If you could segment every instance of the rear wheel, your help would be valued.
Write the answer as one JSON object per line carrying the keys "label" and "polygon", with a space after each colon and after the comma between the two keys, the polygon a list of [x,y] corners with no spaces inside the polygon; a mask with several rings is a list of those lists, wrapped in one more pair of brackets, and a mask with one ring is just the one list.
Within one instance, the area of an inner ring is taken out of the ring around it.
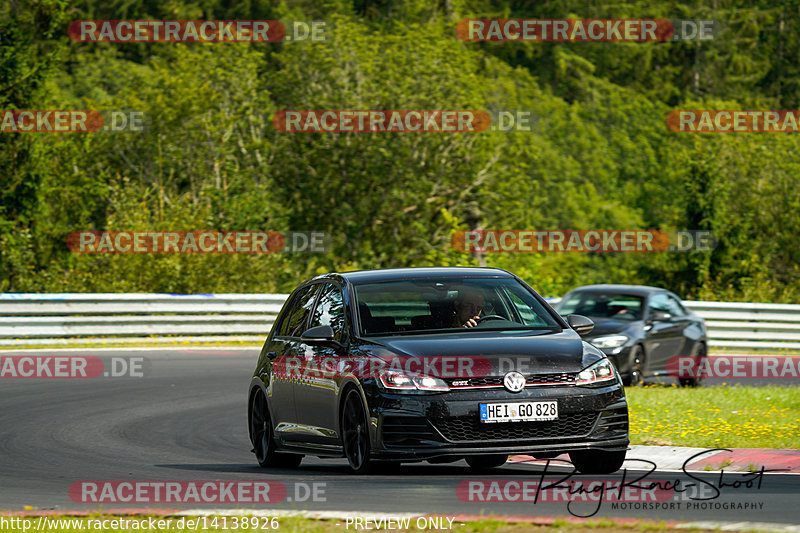
{"label": "rear wheel", "polygon": [[621,468],[626,456],[626,450],[611,452],[596,450],[580,450],[578,451],[569,452],[569,456],[572,463],[579,472],[585,474],[610,474],[615,472]]}
{"label": "rear wheel", "polygon": [[696,387],[701,385],[703,380],[702,372],[698,371],[703,367],[701,366],[706,358],[706,349],[704,344],[698,342],[694,355],[692,356],[694,360],[693,367],[695,370],[696,377],[692,378],[679,378],[680,385],[684,387]]}
{"label": "rear wheel", "polygon": [[501,455],[496,455],[474,456],[467,457],[466,461],[474,471],[481,471],[499,467],[506,463],[508,455],[505,454]]}
{"label": "rear wheel", "polygon": [[254,453],[258,462],[261,467],[272,467],[295,468],[301,463],[303,456],[296,454],[279,453],[275,451],[275,445],[273,435],[273,431],[266,399],[263,393],[260,389],[253,394],[249,414],[249,431]]}
{"label": "rear wheel", "polygon": [[372,468],[374,464],[370,457],[371,451],[370,447],[369,430],[365,409],[359,393],[356,389],[351,389],[346,396],[342,412],[342,431],[344,452],[352,471],[358,474],[368,473]]}

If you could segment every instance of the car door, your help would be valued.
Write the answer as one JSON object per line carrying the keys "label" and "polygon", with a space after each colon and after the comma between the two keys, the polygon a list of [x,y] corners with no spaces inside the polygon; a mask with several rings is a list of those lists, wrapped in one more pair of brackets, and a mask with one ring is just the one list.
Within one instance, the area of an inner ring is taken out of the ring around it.
{"label": "car door", "polygon": [[693,342],[686,333],[687,328],[691,327],[694,321],[687,311],[684,308],[677,297],[668,293],[668,304],[672,317],[671,321],[678,327],[678,333],[679,337],[674,351],[669,357],[689,355],[692,353]]}
{"label": "car door", "polygon": [[[666,363],[669,358],[677,354],[682,344],[682,333],[685,323],[678,317],[674,317],[672,313],[674,309],[670,301],[670,297],[665,291],[649,295],[646,321],[648,330],[646,334],[645,346],[646,354],[646,373],[651,374],[657,374],[666,372]],[[656,312],[666,313],[667,317],[663,320],[655,320]]]}
{"label": "car door", "polygon": [[304,440],[311,442],[332,444],[337,442],[338,431],[337,424],[337,396],[342,370],[342,364],[346,355],[343,345],[346,341],[346,329],[342,290],[335,283],[329,282],[321,285],[316,303],[308,324],[308,328],[327,325],[334,330],[334,343],[300,343],[304,366],[307,370],[303,380],[296,385],[295,394],[300,431],[304,432]]}
{"label": "car door", "polygon": [[285,440],[296,440],[296,427],[298,420],[294,390],[300,377],[298,371],[298,361],[302,355],[299,337],[305,329],[316,294],[317,285],[309,285],[299,289],[293,296],[291,306],[277,326],[279,328],[268,349],[268,355],[272,360],[272,376],[267,391],[271,415],[275,425],[275,435]]}

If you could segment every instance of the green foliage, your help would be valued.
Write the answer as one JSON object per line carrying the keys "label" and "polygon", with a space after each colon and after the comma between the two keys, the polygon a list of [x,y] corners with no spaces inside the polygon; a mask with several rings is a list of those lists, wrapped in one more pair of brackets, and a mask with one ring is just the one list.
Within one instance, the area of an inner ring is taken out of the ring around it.
{"label": "green foliage", "polygon": [[[559,295],[577,285],[599,282],[664,285],[689,298],[797,302],[800,288],[800,227],[799,162],[794,136],[781,134],[691,134],[669,132],[664,119],[672,109],[798,108],[800,100],[796,62],[799,0],[775,3],[726,0],[652,4],[642,0],[604,5],[584,0],[525,2],[518,0],[360,0],[224,2],[220,0],[118,1],[81,0],[68,8],[63,0],[16,0],[0,6],[0,109],[122,109],[147,111],[151,127],[143,133],[0,134],[0,291],[123,291],[210,292],[287,291],[303,278],[332,270],[427,265],[485,265],[511,269],[545,295]],[[719,38],[701,43],[475,43],[458,41],[453,30],[457,20],[474,16],[549,18],[664,18],[713,19],[719,22]],[[66,248],[67,234],[83,230],[203,230],[322,230],[332,235],[332,249],[326,254],[231,255],[75,255]],[[713,252],[638,254],[463,254],[449,247],[454,231],[476,229],[707,229],[720,240]],[[98,44],[69,42],[65,32],[69,20],[82,19],[169,18],[327,20],[328,41],[267,44]],[[458,109],[532,111],[534,131],[467,133],[280,133],[271,122],[276,111],[293,109]]]}

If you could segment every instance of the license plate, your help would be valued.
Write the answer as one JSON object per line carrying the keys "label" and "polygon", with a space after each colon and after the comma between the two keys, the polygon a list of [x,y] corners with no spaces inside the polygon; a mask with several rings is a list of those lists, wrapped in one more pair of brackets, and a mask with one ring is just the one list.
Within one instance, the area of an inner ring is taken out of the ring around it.
{"label": "license plate", "polygon": [[485,423],[504,422],[545,421],[558,419],[557,402],[553,401],[537,402],[528,401],[524,402],[510,402],[502,403],[480,404],[480,420]]}

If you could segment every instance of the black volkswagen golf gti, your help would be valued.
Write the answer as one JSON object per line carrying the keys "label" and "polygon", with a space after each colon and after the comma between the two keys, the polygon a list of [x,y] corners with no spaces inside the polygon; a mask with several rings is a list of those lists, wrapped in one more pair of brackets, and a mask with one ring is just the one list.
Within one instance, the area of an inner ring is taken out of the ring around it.
{"label": "black volkswagen golf gti", "polygon": [[303,456],[346,457],[353,472],[363,473],[377,467],[426,460],[436,464],[464,459],[476,470],[501,466],[510,454],[530,454],[537,458],[550,458],[566,452],[579,472],[597,474],[618,471],[629,446],[627,405],[620,377],[606,355],[579,337],[592,331],[592,321],[577,314],[562,318],[524,281],[503,270],[479,268],[416,268],[326,274],[303,283],[288,297],[261,352],[248,392],[249,433],[259,465],[266,467],[297,467]]}

